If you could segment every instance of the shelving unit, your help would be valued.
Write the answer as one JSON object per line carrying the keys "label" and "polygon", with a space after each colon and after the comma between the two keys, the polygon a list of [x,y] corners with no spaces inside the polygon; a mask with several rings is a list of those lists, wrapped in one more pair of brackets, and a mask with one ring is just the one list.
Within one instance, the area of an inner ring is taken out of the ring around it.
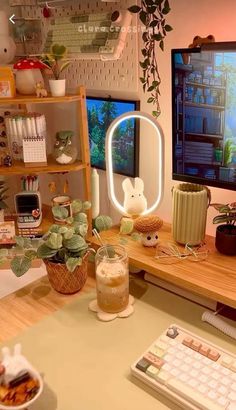
{"label": "shelving unit", "polygon": [[[177,77],[176,78],[177,85],[175,85],[176,94],[175,96],[177,109],[175,129],[176,143],[175,147],[177,155],[176,170],[177,174],[187,174],[200,177],[214,179],[218,179],[220,167],[223,165],[223,153],[222,149],[224,136],[224,130],[226,94],[226,79],[222,71],[221,76],[221,85],[214,81],[214,63],[211,58],[207,61],[197,60],[197,55],[191,64],[176,64]],[[213,74],[208,79],[204,76],[205,70],[211,68]],[[221,150],[221,159],[219,153]]]}
{"label": "shelving unit", "polygon": [[[77,103],[77,108],[78,126],[81,150],[81,160],[76,160],[76,162],[72,164],[61,165],[54,160],[50,155],[47,160],[47,165],[40,167],[35,166],[31,167],[25,167],[22,161],[14,161],[12,167],[0,167],[0,175],[9,176],[31,174],[62,173],[83,171],[84,199],[90,202],[91,198],[90,162],[90,154],[87,119],[86,98],[85,87],[80,86],[77,93],[73,95],[67,95],[64,97],[53,97],[49,96],[45,98],[38,98],[35,96],[17,96],[14,98],[0,99],[0,105],[17,105],[27,111],[27,104],[64,103]],[[51,212],[47,211],[49,209],[44,207],[45,213],[43,210],[43,222],[41,228],[44,231],[48,225],[52,223]],[[88,213],[89,222],[91,227],[92,216],[91,218],[91,210]]]}

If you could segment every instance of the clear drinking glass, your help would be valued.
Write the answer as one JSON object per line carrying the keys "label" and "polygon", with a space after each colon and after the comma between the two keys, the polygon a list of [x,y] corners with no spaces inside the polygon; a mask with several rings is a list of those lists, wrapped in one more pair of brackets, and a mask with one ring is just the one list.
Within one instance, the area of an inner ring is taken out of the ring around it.
{"label": "clear drinking glass", "polygon": [[127,307],[129,299],[129,281],[128,258],[125,248],[119,245],[105,245],[98,249],[95,259],[96,269],[96,277],[97,299],[98,306],[104,311],[110,313],[119,313]]}

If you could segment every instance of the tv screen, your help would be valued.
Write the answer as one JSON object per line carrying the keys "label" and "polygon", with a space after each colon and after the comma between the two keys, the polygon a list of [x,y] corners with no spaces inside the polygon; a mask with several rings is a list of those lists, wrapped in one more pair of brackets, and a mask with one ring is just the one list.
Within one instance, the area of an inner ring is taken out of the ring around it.
{"label": "tv screen", "polygon": [[[88,97],[87,97],[87,102],[88,122],[91,160],[91,166],[96,168],[105,170],[105,138],[107,130],[114,119],[120,115],[130,111],[134,111],[139,110],[139,101],[134,101]],[[130,119],[122,122],[117,128],[114,136],[113,137],[113,156],[114,172],[120,174],[132,177],[138,176],[139,172],[139,120]]]}
{"label": "tv screen", "polygon": [[172,95],[173,141],[173,179],[236,190],[236,43],[215,43],[207,45],[201,48],[172,50]]}

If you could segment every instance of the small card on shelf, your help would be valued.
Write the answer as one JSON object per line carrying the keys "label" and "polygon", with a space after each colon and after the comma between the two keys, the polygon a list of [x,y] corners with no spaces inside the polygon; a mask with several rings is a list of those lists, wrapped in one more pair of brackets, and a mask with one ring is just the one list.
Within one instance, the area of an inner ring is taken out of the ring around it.
{"label": "small card on shelf", "polygon": [[23,156],[24,162],[26,167],[35,166],[35,165],[39,166],[43,166],[47,165],[46,145],[46,141],[45,137],[34,137],[30,138],[24,138],[23,141]]}

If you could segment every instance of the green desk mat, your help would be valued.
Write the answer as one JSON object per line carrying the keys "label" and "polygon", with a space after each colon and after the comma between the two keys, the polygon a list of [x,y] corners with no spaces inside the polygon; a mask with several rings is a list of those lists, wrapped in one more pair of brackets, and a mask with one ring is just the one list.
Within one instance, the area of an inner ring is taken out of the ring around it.
{"label": "green desk mat", "polygon": [[126,319],[119,319],[106,323],[99,321],[93,312],[88,311],[88,303],[95,298],[95,293],[78,295],[78,299],[25,331],[8,343],[11,347],[17,342],[22,343],[23,352],[32,363],[44,376],[45,388],[41,398],[29,409],[36,410],[150,410],[156,409],[161,410],[167,409],[180,410],[178,406],[143,384],[130,375],[130,366],[143,352],[170,324],[175,323],[235,353],[235,342],[206,323],[201,322],[201,318],[204,308],[137,279],[132,279],[131,284],[131,292],[136,298],[134,315]]}

